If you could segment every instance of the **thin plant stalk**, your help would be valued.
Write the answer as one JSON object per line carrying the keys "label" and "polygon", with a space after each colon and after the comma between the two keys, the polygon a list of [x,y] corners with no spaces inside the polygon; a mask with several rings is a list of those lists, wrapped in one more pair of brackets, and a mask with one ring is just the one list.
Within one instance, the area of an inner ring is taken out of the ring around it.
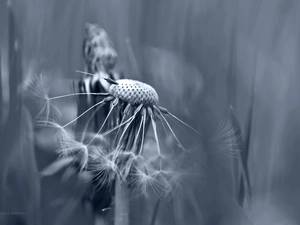
{"label": "thin plant stalk", "polygon": [[158,213],[158,211],[160,204],[160,199],[158,199],[155,205],[153,214],[151,220],[150,225],[155,225]]}
{"label": "thin plant stalk", "polygon": [[122,184],[122,181],[118,178],[117,180],[116,178],[115,191],[115,219],[114,224],[117,225],[129,225],[129,189],[126,184]]}
{"label": "thin plant stalk", "polygon": [[[0,107],[1,105],[0,112],[0,125],[2,125],[2,120],[3,122],[2,117],[2,89],[3,91],[2,87],[2,83],[1,68],[1,51],[0,54]],[[0,137],[1,135],[1,129],[0,131]]]}
{"label": "thin plant stalk", "polygon": [[[0,144],[1,148],[0,155],[1,160],[0,163],[0,171],[4,171],[5,166],[7,165],[8,159],[11,153],[9,150],[12,149],[14,143],[13,141],[9,141],[11,137],[18,137],[20,132],[20,128],[19,126],[20,122],[21,108],[21,97],[18,91],[18,87],[19,87],[22,80],[21,56],[20,45],[18,41],[18,35],[15,18],[10,4],[7,8],[8,16],[8,35],[9,39],[8,52],[8,62],[9,74],[7,74],[9,82],[9,99],[13,99],[13,104],[9,104],[8,113],[8,118],[1,125],[0,140]],[[2,120],[2,116],[0,119]],[[5,76],[5,74],[2,75]],[[3,110],[3,108],[0,109]]]}
{"label": "thin plant stalk", "polygon": [[[26,107],[22,107],[22,98],[20,88],[23,79],[22,62],[22,35],[20,27],[18,23],[18,18],[14,13],[13,6],[13,3],[7,4],[8,38],[8,74],[2,74],[7,77],[9,86],[9,97],[8,116],[3,122],[2,117],[3,110],[0,115],[1,122],[0,139],[1,152],[0,155],[0,178],[1,180],[0,189],[1,194],[0,199],[0,210],[16,207],[14,199],[18,199],[18,207],[22,206],[25,213],[26,211],[26,217],[14,217],[1,218],[1,224],[18,224],[22,223],[35,224],[40,224],[39,220],[38,211],[40,199],[39,197],[40,189],[38,178],[34,176],[29,176],[29,180],[24,178],[24,172],[32,174],[36,174],[36,163],[34,155],[33,132],[31,117]],[[7,181],[9,173],[14,173],[16,183],[10,183]],[[8,188],[17,196],[5,196],[5,192],[4,188]],[[20,189],[29,191],[28,195],[21,195]],[[0,106],[2,111],[3,95],[0,93]],[[1,76],[1,67],[0,70],[0,92],[2,91]],[[26,171],[22,170],[26,168]]]}

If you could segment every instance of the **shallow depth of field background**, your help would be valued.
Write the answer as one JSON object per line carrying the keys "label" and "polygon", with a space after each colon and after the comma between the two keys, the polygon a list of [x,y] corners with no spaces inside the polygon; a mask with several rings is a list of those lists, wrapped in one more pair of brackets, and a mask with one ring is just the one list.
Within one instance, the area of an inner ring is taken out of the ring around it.
{"label": "shallow depth of field background", "polygon": [[[73,224],[93,224],[90,214],[74,207],[77,193],[76,182],[61,186],[60,175],[39,180],[38,172],[55,159],[55,141],[49,131],[34,131],[33,122],[38,110],[36,103],[22,92],[22,82],[33,75],[42,73],[48,77],[51,96],[72,92],[72,80],[82,77],[74,70],[83,70],[82,45],[84,26],[86,22],[99,24],[108,32],[119,55],[117,70],[124,71],[125,77],[137,79],[151,84],[157,91],[160,97],[160,104],[206,135],[213,135],[220,123],[230,121],[230,106],[232,106],[241,129],[244,142],[243,150],[248,151],[247,164],[250,179],[251,199],[246,198],[243,208],[238,205],[238,180],[234,171],[235,160],[227,165],[230,157],[219,160],[217,155],[208,153],[215,150],[202,142],[194,133],[175,123],[174,128],[184,145],[192,151],[187,160],[196,175],[188,178],[174,198],[163,201],[160,207],[156,224],[170,224],[241,225],[245,224],[272,225],[282,224],[295,225],[300,223],[300,191],[299,172],[300,88],[300,31],[298,23],[300,19],[300,1],[294,0],[182,0],[164,1],[112,0],[108,1],[12,0],[9,11],[6,0],[0,0],[1,97],[0,184],[0,221],[8,221],[12,224]],[[131,224],[142,224],[141,217],[150,217],[154,208],[155,201],[151,199],[142,206],[132,204]],[[57,122],[64,123],[76,117],[76,102],[73,98],[56,103],[63,115]],[[13,14],[17,43],[10,39],[9,12]],[[140,73],[136,74],[136,66],[131,59],[125,39],[129,37]],[[20,56],[9,59],[10,46],[17,47]],[[24,212],[24,215],[6,215],[2,212]],[[143,207],[143,214],[135,215]]]}

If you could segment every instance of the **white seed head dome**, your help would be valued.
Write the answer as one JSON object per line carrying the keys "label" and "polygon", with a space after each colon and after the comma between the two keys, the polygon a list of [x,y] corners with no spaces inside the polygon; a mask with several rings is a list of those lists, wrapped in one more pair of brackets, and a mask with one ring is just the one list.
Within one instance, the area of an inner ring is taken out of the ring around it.
{"label": "white seed head dome", "polygon": [[118,98],[128,103],[130,103],[134,105],[139,105],[141,104],[149,106],[156,105],[158,102],[158,95],[154,88],[149,85],[139,81],[128,79],[119,79],[121,80],[117,80],[118,85],[114,85],[114,84],[110,86],[110,94],[117,98]]}

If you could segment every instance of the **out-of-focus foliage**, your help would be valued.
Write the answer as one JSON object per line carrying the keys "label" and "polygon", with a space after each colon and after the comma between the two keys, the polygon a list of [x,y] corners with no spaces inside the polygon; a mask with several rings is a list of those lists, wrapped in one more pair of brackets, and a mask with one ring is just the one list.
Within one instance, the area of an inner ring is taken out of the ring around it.
{"label": "out-of-focus foliage", "polygon": [[[3,21],[9,25],[6,27],[7,35],[7,51],[1,51],[1,55],[5,55],[4,60],[0,62],[0,79],[1,103],[0,108],[1,112],[0,147],[1,145],[0,160],[0,210],[1,214],[0,221],[4,224],[39,224],[39,211],[41,194],[40,185],[34,148],[34,134],[31,116],[27,108],[23,105],[22,100],[21,91],[23,75],[22,64],[22,35],[19,28],[19,24],[17,20],[12,7],[8,4],[5,8],[8,10],[3,14]],[[6,83],[7,87],[2,90]]]}

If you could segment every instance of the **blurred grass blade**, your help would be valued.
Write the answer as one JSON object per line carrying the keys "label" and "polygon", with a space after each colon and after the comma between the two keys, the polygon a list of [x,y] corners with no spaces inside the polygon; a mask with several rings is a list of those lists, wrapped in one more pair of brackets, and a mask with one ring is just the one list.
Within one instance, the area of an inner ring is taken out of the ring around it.
{"label": "blurred grass blade", "polygon": [[132,67],[132,70],[136,77],[140,76],[140,70],[138,65],[137,60],[133,51],[130,38],[126,38],[125,42],[126,42],[127,51],[130,62],[130,66]]}
{"label": "blurred grass blade", "polygon": [[60,158],[55,161],[40,172],[41,176],[49,176],[53,175],[57,173],[63,169],[71,164],[75,159],[72,157],[63,157],[65,158]]}
{"label": "blurred grass blade", "polygon": [[127,184],[122,184],[122,182],[119,178],[118,180],[117,178],[115,188],[116,188],[115,195],[115,225],[127,225],[131,224],[129,222],[129,188],[125,185]]}
{"label": "blurred grass blade", "polygon": [[155,225],[157,216],[158,214],[158,210],[160,205],[160,201],[162,200],[158,199],[155,205],[152,217],[150,224],[151,225]]}
{"label": "blurred grass blade", "polygon": [[[2,85],[2,75],[1,71],[2,67],[1,58],[1,50],[0,53],[0,124],[2,127],[2,121],[3,123],[2,117],[3,103],[2,94],[3,96],[2,90],[3,92]],[[1,129],[0,131],[0,138],[1,136]]]}
{"label": "blurred grass blade", "polygon": [[232,197],[224,192],[223,192],[225,199],[225,203],[226,201],[228,205],[228,209],[232,210],[233,218],[231,218],[240,222],[238,223],[236,223],[232,221],[233,222],[232,224],[255,225],[254,221],[248,215],[244,210],[237,202],[232,199]]}
{"label": "blurred grass blade", "polygon": [[[14,152],[20,157],[19,161],[24,160],[24,168],[23,172],[25,173],[24,179],[27,180],[27,184],[28,188],[27,195],[25,195],[25,198],[29,197],[25,204],[26,209],[28,212],[28,224],[40,224],[40,216],[39,209],[40,211],[41,192],[40,179],[36,175],[38,171],[36,160],[35,150],[34,145],[34,135],[31,115],[30,114],[27,108],[23,106],[22,108],[21,133],[20,138],[21,138],[20,142],[21,147]],[[24,185],[26,181],[21,181],[20,187]],[[14,165],[20,170],[22,170],[18,168],[18,162]]]}
{"label": "blurred grass blade", "polygon": [[70,224],[73,218],[72,218],[74,214],[75,214],[78,209],[79,204],[77,199],[67,199],[61,209],[60,212],[56,218],[54,223],[55,225],[59,225]]}
{"label": "blurred grass blade", "polygon": [[[246,187],[247,189],[250,200],[251,198],[251,192],[250,181],[249,172],[247,164],[247,161],[248,149],[244,142],[242,135],[241,128],[238,121],[233,108],[234,107],[230,106],[230,116],[232,123],[233,127],[235,127],[234,132],[235,132],[234,136],[237,137],[237,145],[239,150],[240,148],[239,160],[241,161],[242,167],[238,177],[239,181],[238,188],[239,188],[238,197],[238,201],[241,206],[243,205],[246,196],[245,189]],[[243,183],[245,182],[246,184]]]}

